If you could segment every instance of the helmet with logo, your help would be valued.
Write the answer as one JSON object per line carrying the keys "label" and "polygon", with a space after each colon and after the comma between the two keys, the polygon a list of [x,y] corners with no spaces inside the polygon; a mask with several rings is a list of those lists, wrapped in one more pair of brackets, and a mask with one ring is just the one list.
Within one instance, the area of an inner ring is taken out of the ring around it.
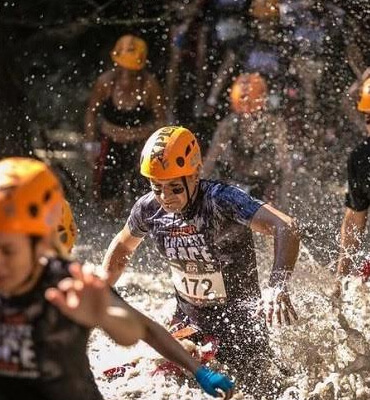
{"label": "helmet with logo", "polygon": [[141,167],[140,171],[142,175],[150,179],[163,180],[174,179],[192,175],[197,172],[198,167],[202,165],[200,148],[196,138],[193,133],[184,127],[172,126],[168,126],[159,129],[150,136],[145,145],[142,151],[141,158]]}
{"label": "helmet with logo", "polygon": [[357,109],[362,112],[369,113],[370,113],[370,78],[369,78],[364,81],[364,82],[361,88],[360,99],[357,105]]}
{"label": "helmet with logo", "polygon": [[60,242],[67,252],[70,253],[76,241],[77,235],[77,229],[76,225],[70,205],[68,201],[64,200],[62,209],[62,213],[61,218],[58,224],[57,229],[58,235]]}
{"label": "helmet with logo", "polygon": [[142,39],[138,37],[131,35],[124,35],[117,41],[111,53],[112,60],[120,66],[130,70],[134,70],[138,71],[143,69],[146,63],[148,50],[146,42]]}
{"label": "helmet with logo", "polygon": [[268,90],[266,80],[258,73],[246,73],[238,76],[232,86],[230,95],[231,107],[235,113],[249,113],[257,111],[264,107],[267,101]]}
{"label": "helmet with logo", "polygon": [[30,158],[15,158],[7,158],[0,161],[0,232],[9,233],[19,233],[38,236],[46,236],[57,228],[57,223],[61,216],[63,196],[61,185],[56,177],[44,163]]}

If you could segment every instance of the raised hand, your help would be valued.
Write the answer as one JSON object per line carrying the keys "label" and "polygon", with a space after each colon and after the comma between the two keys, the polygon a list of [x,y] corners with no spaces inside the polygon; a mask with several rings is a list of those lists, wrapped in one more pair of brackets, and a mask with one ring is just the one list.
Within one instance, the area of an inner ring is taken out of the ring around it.
{"label": "raised hand", "polygon": [[283,322],[287,325],[291,325],[294,320],[298,320],[298,316],[291,302],[290,297],[288,293],[285,289],[275,288],[269,288],[264,294],[258,305],[256,313],[257,317],[265,314],[266,319],[266,323],[271,327],[275,319],[280,326]]}
{"label": "raised hand", "polygon": [[106,316],[110,301],[111,295],[109,286],[105,281],[88,272],[83,272],[81,264],[73,263],[70,267],[71,277],[63,280],[59,283],[57,288],[50,288],[46,290],[45,297],[65,315],[69,318],[82,325],[89,327],[100,325]]}

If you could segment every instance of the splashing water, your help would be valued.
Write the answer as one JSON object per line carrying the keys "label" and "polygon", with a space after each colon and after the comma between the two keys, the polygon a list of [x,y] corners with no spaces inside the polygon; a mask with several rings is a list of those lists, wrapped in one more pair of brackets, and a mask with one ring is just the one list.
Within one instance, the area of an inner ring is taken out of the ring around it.
{"label": "splashing water", "polygon": [[[370,398],[370,321],[369,316],[370,306],[369,285],[354,277],[343,282],[343,297],[339,300],[333,297],[334,285],[333,278],[328,268],[324,268],[314,261],[307,248],[303,246],[290,286],[291,298],[300,319],[292,326],[274,327],[270,329],[270,343],[278,359],[288,372],[283,378],[285,390],[279,400],[337,400],[366,399]],[[188,379],[165,376],[160,374],[151,375],[157,364],[161,362],[161,357],[144,342],[129,348],[123,348],[116,345],[97,329],[92,336],[89,349],[90,361],[99,386],[106,399],[112,400],[125,398],[136,399],[149,399],[188,400],[208,397],[196,385],[193,379]],[[175,309],[175,302],[170,277],[165,273],[141,273],[130,270],[119,281],[118,286],[125,289],[123,295],[129,303],[160,323],[166,323]],[[257,252],[261,286],[264,287],[271,263],[271,257],[266,256],[266,252]],[[133,367],[128,368],[124,376],[109,382],[104,378],[103,370],[133,362]],[[268,242],[266,246],[272,248],[272,242]],[[257,244],[263,238],[256,238]],[[233,398],[242,398],[239,394]]]}

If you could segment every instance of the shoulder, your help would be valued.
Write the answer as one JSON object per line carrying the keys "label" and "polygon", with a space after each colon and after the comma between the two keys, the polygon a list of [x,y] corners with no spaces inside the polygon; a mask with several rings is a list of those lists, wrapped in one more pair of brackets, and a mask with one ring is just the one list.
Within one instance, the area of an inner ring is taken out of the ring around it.
{"label": "shoulder", "polygon": [[215,181],[204,181],[203,186],[204,184],[205,201],[211,204],[211,206],[216,214],[221,215],[229,219],[243,223],[251,218],[260,207],[264,205],[264,202],[252,197],[243,190],[235,186]]}
{"label": "shoulder", "polygon": [[205,194],[205,197],[212,201],[216,204],[224,204],[224,205],[237,203],[245,201],[252,201],[259,202],[244,191],[236,186],[224,183],[220,181],[204,180],[202,183],[202,188]]}
{"label": "shoulder", "polygon": [[156,200],[154,195],[152,191],[149,192],[138,199],[132,208],[130,216],[138,216],[145,217],[155,213],[159,210],[160,206],[160,205]]}
{"label": "shoulder", "polygon": [[109,87],[113,86],[115,79],[116,75],[116,71],[114,70],[108,70],[101,74],[97,79],[95,85],[97,87],[103,88],[104,87]]}

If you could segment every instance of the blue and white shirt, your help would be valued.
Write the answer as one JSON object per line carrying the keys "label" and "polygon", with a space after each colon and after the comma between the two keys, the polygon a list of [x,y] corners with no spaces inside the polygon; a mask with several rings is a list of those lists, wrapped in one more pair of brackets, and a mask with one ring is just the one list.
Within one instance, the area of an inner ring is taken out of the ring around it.
{"label": "blue and white shirt", "polygon": [[235,300],[259,297],[259,290],[254,245],[251,231],[249,225],[254,215],[264,203],[255,199],[236,187],[215,181],[201,180],[195,201],[184,214],[167,213],[156,200],[152,192],[141,197],[134,206],[128,220],[128,224],[131,234],[137,237],[150,236],[159,252],[168,260],[172,274],[172,279],[178,295],[179,302],[197,307],[205,307],[217,305],[225,305]]}

